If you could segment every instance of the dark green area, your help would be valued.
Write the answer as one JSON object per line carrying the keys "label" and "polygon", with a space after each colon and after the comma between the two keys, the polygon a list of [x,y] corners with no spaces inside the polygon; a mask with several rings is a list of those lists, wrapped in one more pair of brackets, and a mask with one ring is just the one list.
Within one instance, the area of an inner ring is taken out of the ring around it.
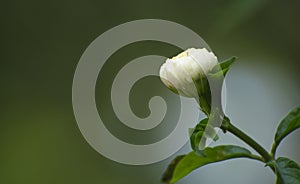
{"label": "dark green area", "polygon": [[[251,61],[251,65],[258,67],[261,62],[267,62],[264,58],[269,58],[268,63],[289,70],[287,74],[296,80],[299,79],[299,46],[300,40],[299,1],[291,1],[287,2],[258,0],[250,1],[178,1],[170,0],[160,1],[156,0],[148,1],[97,1],[93,0],[77,1],[65,0],[59,1],[13,0],[11,1],[2,1],[0,7],[1,63],[0,82],[1,86],[0,143],[0,183],[7,184],[69,184],[97,184],[102,183],[109,184],[138,183],[150,184],[159,182],[161,174],[170,160],[146,166],[128,166],[116,163],[101,156],[89,146],[80,133],[73,115],[71,96],[71,90],[74,71],[81,55],[89,44],[104,31],[125,22],[138,19],[151,18],[170,20],[191,28],[205,39],[218,56],[222,59],[235,55],[239,57],[239,62]],[[141,116],[147,115],[146,103],[133,104],[134,111]],[[134,142],[132,133],[128,132],[119,135],[118,132],[113,132],[123,139]],[[128,57],[133,57],[138,52],[142,52],[143,48],[132,48]],[[155,137],[147,138],[136,143],[150,142],[160,139],[160,135]],[[160,46],[165,48],[161,52],[166,55],[173,54],[173,50],[168,52],[167,46]],[[132,93],[137,93],[143,85],[141,80]],[[153,93],[166,90],[161,88],[161,84],[156,84],[157,89]],[[159,46],[154,43],[151,52],[157,52]],[[157,83],[157,79],[142,79],[151,81],[146,82]],[[145,46],[143,53],[148,53],[149,47]],[[162,133],[169,134],[168,129]],[[97,100],[101,101],[101,97],[97,96]]]}

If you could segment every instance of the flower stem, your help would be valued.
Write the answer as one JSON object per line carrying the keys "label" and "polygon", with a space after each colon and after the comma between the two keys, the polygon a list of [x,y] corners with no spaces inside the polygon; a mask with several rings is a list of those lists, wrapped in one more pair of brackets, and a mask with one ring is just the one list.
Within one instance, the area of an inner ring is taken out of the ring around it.
{"label": "flower stem", "polygon": [[242,131],[229,122],[227,122],[226,129],[222,129],[226,131],[228,131],[242,140],[250,146],[260,154],[263,158],[265,163],[269,162],[269,161],[273,160],[273,159],[269,153],[260,145],[254,140]]}

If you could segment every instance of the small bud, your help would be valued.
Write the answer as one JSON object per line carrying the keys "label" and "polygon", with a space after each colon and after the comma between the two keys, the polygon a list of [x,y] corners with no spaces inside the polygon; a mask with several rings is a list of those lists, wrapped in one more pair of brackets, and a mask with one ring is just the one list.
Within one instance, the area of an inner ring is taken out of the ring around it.
{"label": "small bud", "polygon": [[217,57],[211,52],[204,48],[200,49],[191,48],[170,59],[167,59],[165,63],[161,66],[160,71],[160,77],[162,81],[167,87],[173,91],[177,92],[178,94],[183,96],[190,97],[198,99],[198,92],[200,86],[195,86],[194,80],[195,82],[202,77],[205,77],[212,68],[218,64]]}

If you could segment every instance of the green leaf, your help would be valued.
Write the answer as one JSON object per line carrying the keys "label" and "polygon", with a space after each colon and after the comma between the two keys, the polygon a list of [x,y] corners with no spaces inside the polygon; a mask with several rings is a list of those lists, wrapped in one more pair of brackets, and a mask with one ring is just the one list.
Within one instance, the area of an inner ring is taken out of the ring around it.
{"label": "green leaf", "polygon": [[213,68],[210,73],[210,76],[221,76],[219,75],[225,76],[229,70],[231,66],[235,61],[238,58],[234,57],[232,57],[220,63],[214,67]]}
{"label": "green leaf", "polygon": [[193,130],[190,136],[190,143],[193,150],[197,153],[202,154],[202,151],[205,147],[206,140],[209,138],[214,139],[212,140],[217,141],[219,137],[218,136],[216,130],[210,125],[208,125],[208,118],[204,118],[206,119],[201,120],[199,124],[197,124],[195,128]]}
{"label": "green leaf", "polygon": [[208,147],[203,150],[204,154],[205,155],[199,155],[194,152],[191,152],[183,157],[178,161],[176,163],[175,168],[173,164],[172,166],[172,170],[168,169],[166,173],[171,173],[173,174],[168,174],[168,177],[165,177],[164,180],[165,183],[172,183],[172,184],[176,182],[198,168],[208,164],[222,161],[235,158],[245,157],[249,158],[253,158],[251,152],[244,148],[238,146],[230,145],[223,145],[221,146],[217,146],[212,148]]}
{"label": "green leaf", "polygon": [[275,134],[274,142],[272,150],[272,154],[275,155],[276,150],[281,141],[289,134],[300,127],[300,106],[299,106],[295,108],[280,122],[280,123]]}
{"label": "green leaf", "polygon": [[276,166],[275,167],[277,178],[277,184],[300,184],[300,166],[295,162],[287,158],[281,157],[280,156],[272,165]]}
{"label": "green leaf", "polygon": [[186,155],[179,155],[181,156],[177,156],[169,165],[167,169],[163,175],[162,178],[162,182],[167,183],[169,182],[172,177],[174,171],[176,166],[178,163],[178,162],[182,160]]}

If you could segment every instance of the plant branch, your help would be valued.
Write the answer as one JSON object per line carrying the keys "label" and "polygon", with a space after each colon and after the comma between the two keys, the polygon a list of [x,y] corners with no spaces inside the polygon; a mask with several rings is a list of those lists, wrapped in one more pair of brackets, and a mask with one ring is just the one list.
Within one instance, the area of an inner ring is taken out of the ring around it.
{"label": "plant branch", "polygon": [[263,158],[265,163],[272,161],[273,159],[267,151],[260,145],[254,140],[242,131],[233,125],[229,122],[227,122],[226,125],[221,127],[223,131],[228,131],[242,140],[250,146],[260,154]]}

